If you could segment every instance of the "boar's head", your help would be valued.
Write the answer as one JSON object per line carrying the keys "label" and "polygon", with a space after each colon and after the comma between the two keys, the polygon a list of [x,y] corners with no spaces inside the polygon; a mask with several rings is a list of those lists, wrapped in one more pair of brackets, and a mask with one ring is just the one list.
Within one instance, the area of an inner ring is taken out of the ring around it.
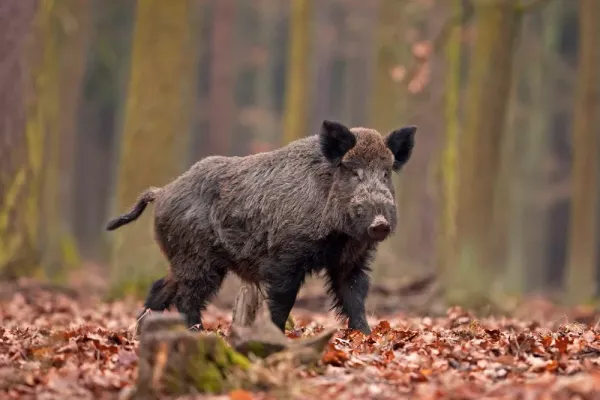
{"label": "boar's head", "polygon": [[391,132],[384,136],[372,129],[362,128],[348,128],[340,123],[324,120],[320,133],[320,146],[324,157],[331,166],[332,176],[332,183],[329,199],[330,205],[336,208],[336,217],[340,219],[337,224],[343,232],[359,240],[382,241],[395,231],[397,222],[395,198],[391,174],[399,171],[410,158],[414,144],[415,126],[406,126]]}

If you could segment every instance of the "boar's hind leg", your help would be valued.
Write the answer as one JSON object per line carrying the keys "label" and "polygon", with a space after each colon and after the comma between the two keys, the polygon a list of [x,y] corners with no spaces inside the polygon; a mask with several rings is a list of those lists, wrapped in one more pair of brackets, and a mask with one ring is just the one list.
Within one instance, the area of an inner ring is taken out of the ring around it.
{"label": "boar's hind leg", "polygon": [[365,303],[369,288],[369,277],[364,269],[356,267],[347,275],[336,273],[336,268],[328,269],[329,281],[329,292],[334,296],[335,300],[333,307],[337,310],[339,316],[343,316],[348,318],[348,328],[357,330],[369,335],[371,331],[366,319]]}
{"label": "boar's hind leg", "polygon": [[154,311],[164,311],[171,305],[176,291],[176,285],[168,278],[161,278],[153,283],[150,289],[144,304],[145,308]]}
{"label": "boar's hind leg", "polygon": [[174,302],[179,312],[185,315],[188,328],[196,327],[199,331],[203,329],[201,313],[206,307],[211,298],[217,293],[227,273],[227,269],[222,265],[212,265],[206,264],[200,267],[188,265],[182,268],[173,269],[179,271],[185,271],[185,275],[178,277],[178,287]]}
{"label": "boar's hind leg", "polygon": [[176,283],[169,277],[164,277],[154,282],[151,286],[148,294],[144,303],[144,309],[138,314],[136,318],[138,322],[137,326],[138,334],[141,327],[140,322],[145,316],[148,309],[155,311],[164,311],[172,304],[176,291]]}
{"label": "boar's hind leg", "polygon": [[304,281],[304,269],[295,264],[292,266],[279,265],[268,268],[268,272],[264,278],[266,285],[266,291],[271,318],[273,322],[281,331],[285,332],[285,324],[296,300],[297,295]]}

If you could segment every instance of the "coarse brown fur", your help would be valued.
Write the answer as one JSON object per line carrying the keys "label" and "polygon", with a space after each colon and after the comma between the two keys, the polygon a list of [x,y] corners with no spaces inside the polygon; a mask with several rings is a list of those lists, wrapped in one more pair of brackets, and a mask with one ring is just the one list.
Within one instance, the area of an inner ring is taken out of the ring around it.
{"label": "coarse brown fur", "polygon": [[324,270],[337,313],[349,319],[349,327],[368,333],[370,329],[366,321],[364,304],[369,288],[369,265],[378,244],[396,229],[397,221],[394,191],[390,173],[401,169],[411,156],[416,127],[408,126],[394,131],[384,137],[375,130],[364,128],[348,128],[336,122],[324,121],[320,133],[296,141],[273,151],[241,157],[210,156],[201,160],[180,176],[160,189],[150,189],[143,194],[131,213],[117,218],[107,228],[111,230],[137,219],[149,201],[155,200],[155,237],[171,265],[170,274],[154,283],[146,300],[146,306],[154,310],[163,310],[173,304],[187,316],[188,325],[202,326],[200,313],[218,290],[229,270],[244,280],[265,286],[273,322],[282,329],[306,275]]}

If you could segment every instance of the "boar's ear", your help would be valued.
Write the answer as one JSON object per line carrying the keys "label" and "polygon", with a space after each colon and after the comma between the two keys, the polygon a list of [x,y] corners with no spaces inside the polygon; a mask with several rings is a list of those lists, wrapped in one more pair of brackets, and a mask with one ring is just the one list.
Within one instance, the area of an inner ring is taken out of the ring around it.
{"label": "boar's ear", "polygon": [[408,161],[411,156],[414,145],[414,136],[417,130],[417,126],[411,125],[410,126],[406,126],[399,129],[395,130],[388,134],[385,140],[388,147],[394,155],[393,171],[399,171],[402,167]]}
{"label": "boar's ear", "polygon": [[326,120],[324,120],[322,124],[319,137],[321,150],[326,159],[333,164],[337,165],[348,151],[356,145],[356,136],[345,126],[337,122]]}

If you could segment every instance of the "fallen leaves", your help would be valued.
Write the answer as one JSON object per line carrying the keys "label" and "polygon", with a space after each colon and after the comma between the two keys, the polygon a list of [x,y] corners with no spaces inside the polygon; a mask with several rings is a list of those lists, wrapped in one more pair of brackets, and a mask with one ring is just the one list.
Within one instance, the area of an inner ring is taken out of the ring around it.
{"label": "fallen leaves", "polygon": [[229,393],[229,396],[230,400],[253,400],[254,398],[250,392],[243,390],[234,390]]}
{"label": "fallen leaves", "polygon": [[73,299],[61,294],[42,291],[26,298],[18,292],[8,301],[0,303],[0,321],[3,327],[0,331],[0,387],[3,398],[20,398],[24,396],[40,396],[44,398],[91,398],[105,396],[110,393],[114,394],[131,383],[136,373],[137,363],[137,342],[128,328],[134,308],[121,303],[107,304],[99,303],[96,308],[82,309]]}
{"label": "fallen leaves", "polygon": [[[376,398],[394,398],[396,392],[429,398],[477,398],[484,396],[503,398],[515,398],[533,393],[546,393],[554,398],[567,398],[574,385],[582,393],[600,395],[599,363],[600,359],[599,335],[593,328],[575,324],[564,324],[557,326],[513,319],[476,319],[460,309],[450,309],[446,318],[402,318],[379,322],[368,337],[349,330],[341,330],[339,337],[335,337],[323,359],[324,364],[343,368],[345,373],[353,376],[351,385],[344,378],[344,383],[326,378],[327,374],[313,380],[326,388],[335,384],[347,389],[337,390],[336,398],[355,398],[372,392],[373,381],[365,378],[372,374],[380,390]],[[580,387],[584,381],[577,377],[588,376],[584,387]]]}
{"label": "fallen leaves", "polygon": [[349,359],[349,355],[347,353],[336,348],[335,344],[330,343],[327,348],[325,353],[322,358],[322,362],[327,365],[339,366],[343,366],[343,364]]}
{"label": "fallen leaves", "polygon": [[[356,330],[340,328],[328,344],[321,358],[319,371],[299,367],[289,372],[297,378],[299,398],[372,399],[437,398],[538,398],[542,399],[593,398],[600,396],[600,333],[597,323],[598,317],[589,310],[576,310],[576,318],[565,319],[566,310],[536,305],[531,317],[504,317],[478,319],[458,307],[450,308],[445,316],[438,318],[398,315],[371,321],[372,333],[367,336]],[[0,397],[5,398],[78,398],[82,399],[113,398],[129,389],[136,379],[138,341],[134,334],[135,318],[141,305],[132,302],[96,303],[85,305],[61,293],[30,292],[28,296],[18,292],[0,304]],[[302,339],[319,335],[324,325],[335,323],[332,315],[294,310],[297,323],[293,331],[286,332],[289,338]],[[206,326],[223,336],[229,335],[230,310],[220,310],[210,306],[205,314]],[[239,400],[279,398],[275,395],[238,390],[216,398]]]}

